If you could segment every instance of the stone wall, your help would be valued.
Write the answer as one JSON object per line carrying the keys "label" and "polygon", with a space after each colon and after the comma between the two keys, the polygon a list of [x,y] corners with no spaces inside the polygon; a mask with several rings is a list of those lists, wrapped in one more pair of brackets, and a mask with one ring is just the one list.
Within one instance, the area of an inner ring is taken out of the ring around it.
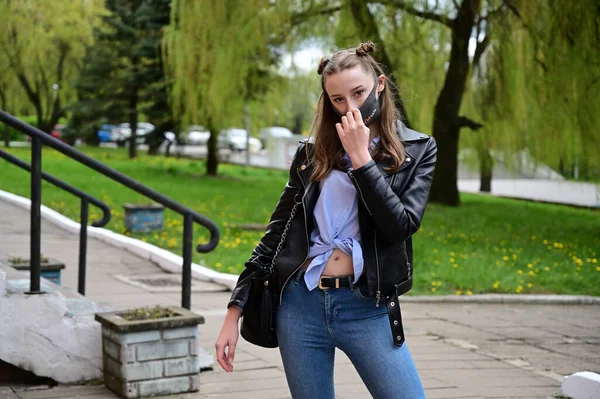
{"label": "stone wall", "polygon": [[135,398],[143,396],[160,395],[191,391],[197,391],[199,387],[199,377],[200,363],[198,355],[198,331],[196,326],[140,332],[119,333],[106,327],[102,328],[103,365],[105,382],[107,387],[127,398]]}

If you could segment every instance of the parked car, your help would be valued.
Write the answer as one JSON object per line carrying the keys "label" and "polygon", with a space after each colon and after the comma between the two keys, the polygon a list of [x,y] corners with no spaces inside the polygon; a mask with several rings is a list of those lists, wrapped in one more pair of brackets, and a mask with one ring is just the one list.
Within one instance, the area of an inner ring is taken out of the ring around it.
{"label": "parked car", "polygon": [[[233,151],[245,151],[247,148],[247,138],[248,134],[245,129],[237,128],[228,128],[230,129],[225,129],[220,132],[218,137],[217,144],[218,148],[227,148]],[[258,152],[261,148],[261,144],[259,140],[253,137],[249,137],[250,152]]]}
{"label": "parked car", "polygon": [[[66,125],[62,124],[56,124],[50,133],[51,136],[65,142],[64,138],[63,137],[63,130],[65,129]],[[28,143],[32,141],[32,138],[28,135],[27,139]]]}
{"label": "parked car", "polygon": [[[125,146],[128,140],[131,136],[131,131],[129,123],[120,123],[116,128],[112,130],[111,135],[111,141],[116,142],[120,146]],[[143,144],[145,141],[145,136],[154,130],[155,126],[153,124],[145,122],[138,122],[136,131],[137,141],[138,144]]]}
{"label": "parked car", "polygon": [[116,127],[115,125],[109,124],[103,124],[100,128],[100,129],[97,133],[97,138],[100,143],[109,142],[111,141],[111,133]]}
{"label": "parked car", "polygon": [[260,131],[259,136],[263,149],[267,147],[268,143],[271,138],[288,137],[292,137],[293,133],[288,129],[284,127],[266,127]]}
{"label": "parked car", "polygon": [[210,137],[210,133],[207,129],[200,125],[190,125],[183,134],[182,138],[185,143],[191,145],[206,145]]}

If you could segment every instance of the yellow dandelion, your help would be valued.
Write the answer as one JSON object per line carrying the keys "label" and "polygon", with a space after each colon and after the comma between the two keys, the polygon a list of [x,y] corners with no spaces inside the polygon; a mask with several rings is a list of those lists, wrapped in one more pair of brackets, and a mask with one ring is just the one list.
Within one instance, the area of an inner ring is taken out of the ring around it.
{"label": "yellow dandelion", "polygon": [[455,259],[454,258],[450,258],[450,262],[453,263],[455,262]]}
{"label": "yellow dandelion", "polygon": [[523,289],[524,288],[520,285],[515,289],[516,293],[520,293]]}
{"label": "yellow dandelion", "polygon": [[469,296],[473,294],[471,290],[467,290],[466,292],[466,296],[467,295]]}
{"label": "yellow dandelion", "polygon": [[497,281],[493,284],[493,288],[496,289],[499,287],[500,282],[498,281]]}
{"label": "yellow dandelion", "polygon": [[522,270],[518,270],[517,272],[520,276],[521,274],[522,276],[523,272]]}
{"label": "yellow dandelion", "polygon": [[433,286],[430,290],[432,291],[430,292],[436,292],[436,288],[434,287]]}
{"label": "yellow dandelion", "polygon": [[529,282],[527,285],[528,288],[531,288],[532,286],[531,282],[530,284]]}
{"label": "yellow dandelion", "polygon": [[532,267],[533,269],[533,265],[530,263],[526,265],[528,266],[527,267],[531,269]]}
{"label": "yellow dandelion", "polygon": [[545,271],[549,271],[551,269],[547,266],[545,267],[544,268]]}
{"label": "yellow dandelion", "polygon": [[456,293],[456,295],[462,295],[462,291],[461,290],[457,290]]}
{"label": "yellow dandelion", "polygon": [[503,256],[503,260],[506,261],[510,260],[509,259],[509,257],[507,256]]}
{"label": "yellow dandelion", "polygon": [[535,276],[535,273],[533,271],[529,271],[528,274],[530,276]]}

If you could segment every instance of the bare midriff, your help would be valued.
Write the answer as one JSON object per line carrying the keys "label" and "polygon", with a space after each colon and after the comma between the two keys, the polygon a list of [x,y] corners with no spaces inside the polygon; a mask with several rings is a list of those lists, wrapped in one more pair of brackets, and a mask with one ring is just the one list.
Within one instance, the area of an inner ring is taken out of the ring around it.
{"label": "bare midriff", "polygon": [[[339,276],[349,275],[354,274],[352,257],[346,254],[339,249],[335,248],[327,262],[321,276],[332,276],[330,277]],[[314,258],[315,257],[309,257],[303,264],[301,268],[305,270]]]}

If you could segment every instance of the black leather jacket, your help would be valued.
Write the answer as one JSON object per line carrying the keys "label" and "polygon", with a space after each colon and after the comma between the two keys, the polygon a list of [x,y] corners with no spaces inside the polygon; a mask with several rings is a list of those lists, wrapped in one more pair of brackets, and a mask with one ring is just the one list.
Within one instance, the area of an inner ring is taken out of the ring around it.
{"label": "black leather jacket", "polygon": [[[358,216],[364,262],[364,272],[357,284],[368,287],[368,295],[377,298],[377,307],[383,299],[387,305],[394,342],[400,347],[404,340],[398,297],[411,289],[413,272],[412,236],[419,228],[427,203],[436,160],[437,147],[433,138],[405,127],[402,123],[397,123],[397,131],[405,149],[406,159],[397,172],[389,174],[382,168],[389,166],[385,160],[378,164],[373,160],[348,174],[356,187],[359,198]],[[285,242],[276,261],[275,274],[280,301],[282,288],[293,274],[306,260],[310,244],[309,237],[314,225],[312,214],[319,195],[319,186],[317,182],[309,182],[313,168],[306,158],[312,156],[313,144],[303,140],[294,157],[290,170],[289,179],[271,217],[266,232],[248,260],[233,292],[228,307],[234,304],[243,308],[248,298],[252,271],[259,267],[269,267],[296,199],[303,200],[290,224]]]}

